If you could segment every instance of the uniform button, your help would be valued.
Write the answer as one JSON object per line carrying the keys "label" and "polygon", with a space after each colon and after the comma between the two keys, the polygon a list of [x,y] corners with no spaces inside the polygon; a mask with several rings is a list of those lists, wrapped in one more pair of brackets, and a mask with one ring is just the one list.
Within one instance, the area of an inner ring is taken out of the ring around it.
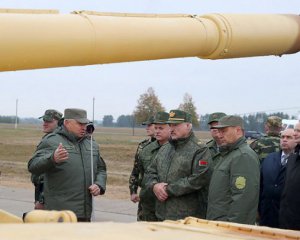
{"label": "uniform button", "polygon": [[277,183],[276,185],[275,183],[275,187],[278,187]]}

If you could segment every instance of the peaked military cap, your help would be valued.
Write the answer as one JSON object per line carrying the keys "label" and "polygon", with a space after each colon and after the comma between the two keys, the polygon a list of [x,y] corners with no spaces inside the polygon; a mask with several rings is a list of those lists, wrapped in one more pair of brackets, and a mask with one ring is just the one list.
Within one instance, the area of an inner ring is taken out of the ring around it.
{"label": "peaked military cap", "polygon": [[191,114],[188,113],[184,111],[180,110],[171,110],[169,113],[169,118],[167,122],[168,123],[180,123],[187,122],[191,123],[192,122],[192,118]]}
{"label": "peaked military cap", "polygon": [[147,120],[148,121],[143,122],[142,125],[146,125],[153,124],[154,118],[154,116],[150,116]]}
{"label": "peaked military cap", "polygon": [[222,112],[215,112],[209,115],[208,124],[212,123],[213,122],[218,122],[220,118],[224,117],[225,115],[226,117],[226,114]]}
{"label": "peaked military cap", "polygon": [[271,126],[280,128],[281,126],[282,128],[282,119],[280,117],[276,116],[269,116],[267,119],[266,123],[270,125]]}
{"label": "peaked military cap", "polygon": [[156,124],[167,124],[167,122],[169,118],[169,113],[165,112],[157,112],[155,116],[154,115],[154,119],[153,123]]}
{"label": "peaked military cap", "polygon": [[44,121],[48,121],[59,120],[61,119],[63,114],[60,112],[54,109],[49,109],[47,110],[46,110],[43,116],[39,117],[39,119],[43,118]]}
{"label": "peaked military cap", "polygon": [[86,124],[90,122],[87,118],[87,113],[86,111],[82,109],[72,108],[67,108],[69,109],[65,109],[64,114],[64,118],[67,119],[73,119],[80,123]]}
{"label": "peaked military cap", "polygon": [[220,129],[218,128],[233,127],[240,126],[243,130],[244,128],[244,123],[242,118],[238,116],[230,115],[226,116],[225,116],[219,119],[218,124],[218,125],[213,126],[212,129],[216,129],[214,128]]}

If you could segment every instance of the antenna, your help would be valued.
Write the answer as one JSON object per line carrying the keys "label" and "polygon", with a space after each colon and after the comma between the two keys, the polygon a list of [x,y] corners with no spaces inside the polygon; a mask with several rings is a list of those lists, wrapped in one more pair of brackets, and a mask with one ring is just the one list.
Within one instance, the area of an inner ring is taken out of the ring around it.
{"label": "antenna", "polygon": [[[91,183],[93,186],[94,182],[94,174],[93,165],[94,167],[93,160],[93,134],[92,132],[90,136],[91,148],[91,152],[90,150],[91,154]],[[94,198],[92,195],[92,208],[91,221],[93,222],[95,221],[94,204]],[[93,101],[92,116],[92,122],[94,125],[94,111],[95,101],[95,97],[93,97]]]}

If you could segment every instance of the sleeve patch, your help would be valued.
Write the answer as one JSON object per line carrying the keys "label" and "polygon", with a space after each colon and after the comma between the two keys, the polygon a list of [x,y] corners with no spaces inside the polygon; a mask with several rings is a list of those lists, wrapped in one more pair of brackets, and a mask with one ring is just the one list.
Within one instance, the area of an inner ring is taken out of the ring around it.
{"label": "sleeve patch", "polygon": [[242,176],[240,176],[236,178],[235,185],[237,189],[241,189],[240,190],[245,188],[246,184],[246,178]]}

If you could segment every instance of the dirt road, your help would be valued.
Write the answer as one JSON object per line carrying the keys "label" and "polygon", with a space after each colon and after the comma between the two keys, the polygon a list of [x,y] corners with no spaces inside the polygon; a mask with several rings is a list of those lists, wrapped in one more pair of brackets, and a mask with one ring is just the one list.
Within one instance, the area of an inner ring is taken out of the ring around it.
{"label": "dirt road", "polygon": [[[102,197],[96,197],[94,201],[94,211],[95,221],[99,222],[102,221],[127,222],[132,222],[136,221],[136,217],[137,205],[133,203],[128,200],[124,200],[110,199],[106,197],[100,196]],[[0,209],[7,211],[20,217],[22,217],[23,213],[33,210],[33,198],[34,194],[33,189],[8,186],[4,186],[0,185]]]}

